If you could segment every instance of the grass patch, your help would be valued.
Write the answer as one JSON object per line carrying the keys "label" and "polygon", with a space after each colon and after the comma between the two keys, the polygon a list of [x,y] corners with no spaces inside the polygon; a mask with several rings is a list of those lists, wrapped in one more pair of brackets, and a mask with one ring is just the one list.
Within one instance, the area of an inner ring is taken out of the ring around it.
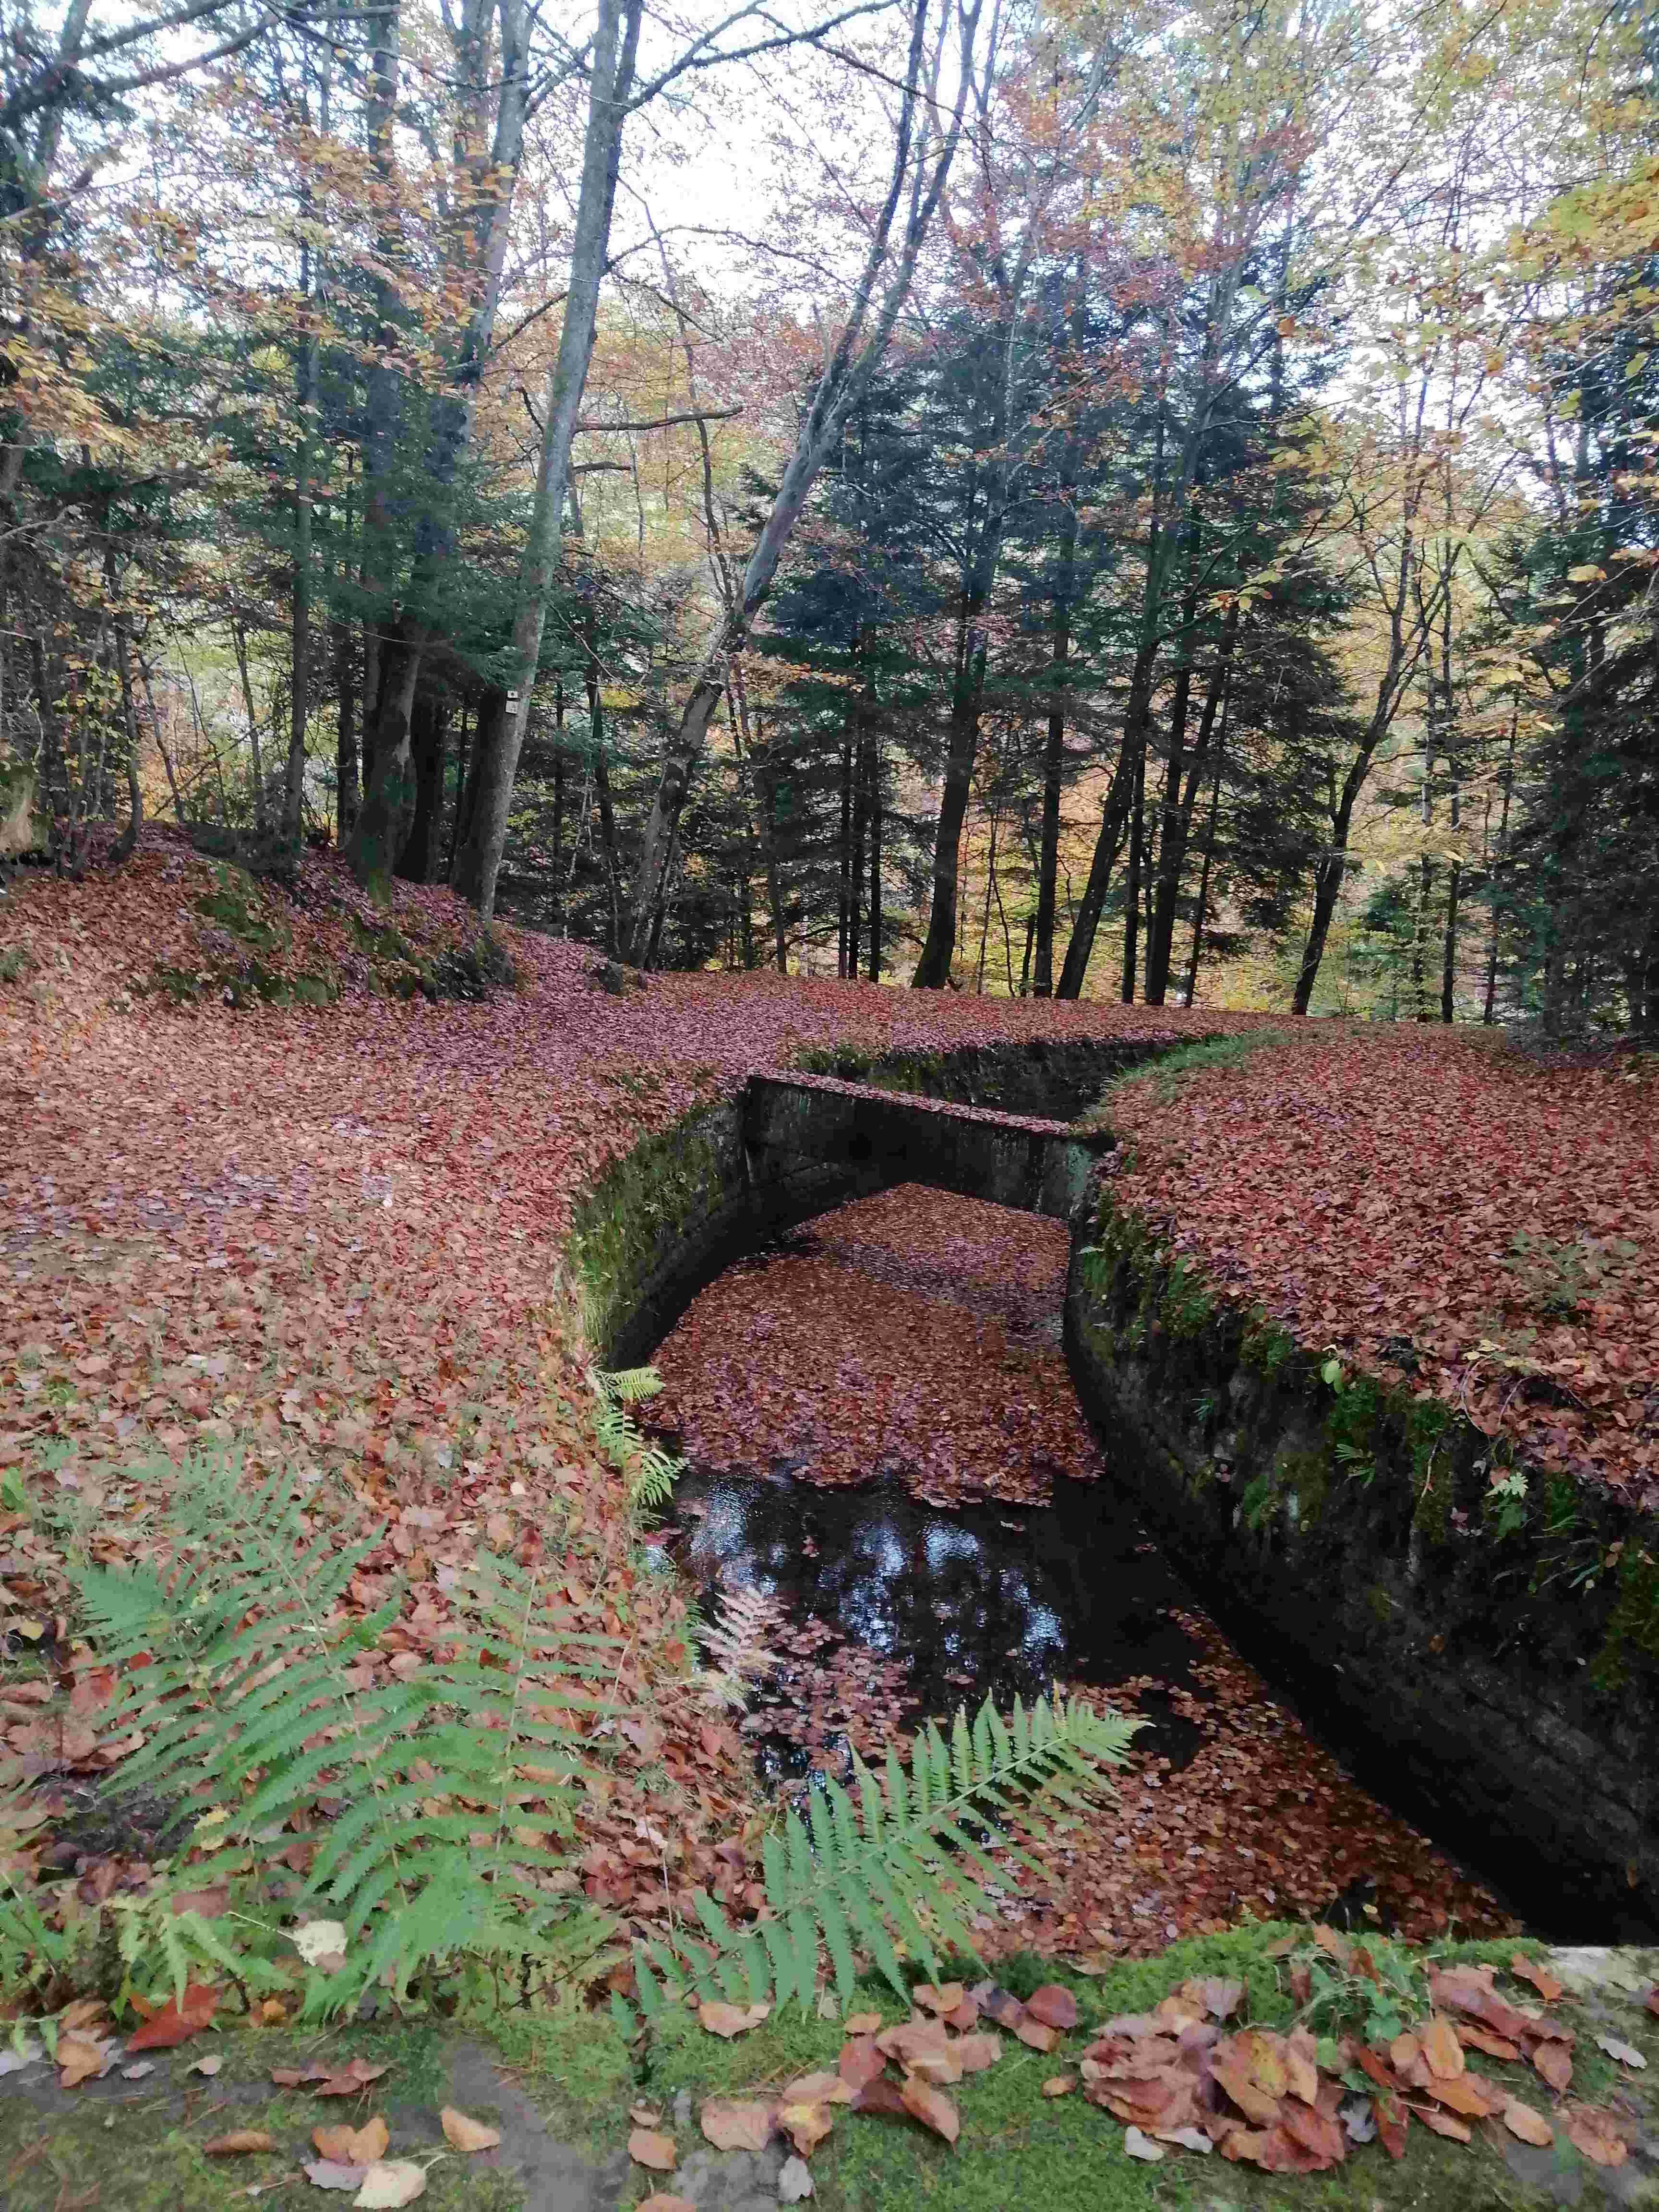
{"label": "grass patch", "polygon": [[1109,1123],[1111,1099],[1131,1085],[1152,1088],[1160,1103],[1168,1103],[1179,1095],[1192,1077],[1213,1068],[1237,1066],[1264,1049],[1279,1045],[1287,1033],[1274,1027],[1194,1042],[1176,1048],[1146,1065],[1127,1070],[1112,1079],[1099,1100],[1079,1116],[1075,1127],[1085,1131]]}

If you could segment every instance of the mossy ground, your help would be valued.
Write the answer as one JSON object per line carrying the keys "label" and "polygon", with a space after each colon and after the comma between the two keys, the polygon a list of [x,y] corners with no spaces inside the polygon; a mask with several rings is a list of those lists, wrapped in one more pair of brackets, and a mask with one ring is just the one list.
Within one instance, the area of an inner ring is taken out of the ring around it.
{"label": "mossy ground", "polygon": [[[730,2045],[705,2033],[689,2012],[670,2013],[631,2046],[605,2014],[550,2021],[510,2015],[470,2029],[474,2059],[489,2063],[462,2084],[455,2057],[464,2040],[453,2027],[351,2028],[307,2038],[236,2028],[155,2056],[156,2073],[138,2084],[112,2079],[76,2092],[23,2091],[15,2075],[0,2084],[0,2201],[9,2212],[224,2212],[253,2185],[307,2188],[297,2171],[314,2125],[383,2113],[392,2131],[391,2155],[434,2161],[422,2203],[439,2212],[516,2212],[570,2201],[511,2171],[513,2157],[538,2130],[584,2159],[592,2204],[628,2207],[673,2181],[622,2169],[630,2104],[644,2100],[660,2110],[684,2160],[702,2146],[695,2124],[674,2124],[675,2099],[775,2087],[815,2066],[833,2067],[843,2035],[839,2023],[790,2010]],[[1129,2159],[1120,2125],[1077,2094],[1045,2100],[1042,2081],[1071,2068],[1091,2027],[1115,2013],[1143,2009],[1191,1974],[1237,1975],[1247,1982],[1249,2017],[1283,2026],[1292,2013],[1281,1966],[1266,1954],[1283,1929],[1267,1924],[1187,1942],[1089,1978],[1029,1959],[1003,1961],[1000,1976],[1018,1992],[1059,1978],[1077,1994],[1081,2028],[1049,2055],[1009,2042],[997,2066],[960,2084],[961,2141],[954,2149],[907,2123],[843,2114],[811,2163],[822,2212],[895,2212],[926,2205],[961,2212],[1527,2212],[1554,2202],[1601,2202],[1593,2175],[1569,2152],[1507,2158],[1486,2142],[1463,2148],[1413,2128],[1407,2160],[1395,2166],[1371,2144],[1328,2175],[1272,2176],[1175,2151],[1158,2166]],[[1597,2050],[1597,2027],[1643,2048],[1659,2073],[1659,2025],[1626,1993],[1612,2014],[1557,2006],[1579,2029],[1572,2093],[1587,2101],[1644,2095],[1647,2138],[1659,2136],[1659,2098]],[[388,2072],[360,2106],[270,2087],[270,2067],[353,2055],[388,2061]],[[491,2166],[447,2150],[437,2117],[447,2100],[503,2128],[505,2166]],[[203,2144],[230,2128],[263,2128],[276,2139],[275,2152],[210,2160]],[[1528,2069],[1479,2062],[1542,2110],[1551,2100]],[[1631,2205],[1659,2202],[1640,2152],[1626,2173]],[[895,2021],[902,2011],[891,1990],[872,1984],[858,2000]],[[191,2060],[210,2048],[225,2062],[211,2082],[186,2073]],[[1506,1960],[1512,1945],[1463,1946],[1461,1955]]]}

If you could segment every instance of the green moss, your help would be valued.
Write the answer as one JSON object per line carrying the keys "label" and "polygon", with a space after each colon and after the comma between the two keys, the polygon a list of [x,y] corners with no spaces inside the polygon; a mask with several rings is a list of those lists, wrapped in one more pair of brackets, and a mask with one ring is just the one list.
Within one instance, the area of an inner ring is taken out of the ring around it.
{"label": "green moss", "polygon": [[1386,1626],[1391,1619],[1395,1607],[1395,1602],[1389,1592],[1380,1583],[1372,1583],[1364,1592],[1363,1600],[1367,1608],[1379,1625]]}
{"label": "green moss", "polygon": [[1285,1033],[1277,1029],[1258,1029],[1249,1032],[1198,1039],[1161,1054],[1147,1066],[1131,1068],[1115,1077],[1097,1108],[1085,1119],[1091,1125],[1106,1115],[1111,1094],[1132,1085],[1152,1086],[1161,1103],[1170,1103],[1194,1075],[1214,1068],[1237,1066],[1263,1049],[1279,1045]]}
{"label": "green moss", "polygon": [[1188,1261],[1177,1258],[1170,1267],[1158,1310],[1159,1322],[1169,1334],[1176,1338],[1196,1339],[1206,1332],[1215,1317],[1215,1304]]}
{"label": "green moss", "polygon": [[661,1243],[720,1206],[741,1181],[741,1159],[731,1157],[729,1113],[701,1107],[637,1146],[605,1175],[577,1208],[565,1252],[581,1289],[587,1333],[600,1346],[606,1344],[634,1304],[654,1267]]}
{"label": "green moss", "polygon": [[198,911],[237,940],[265,955],[286,951],[291,946],[291,934],[286,924],[266,908],[254,878],[246,870],[232,863],[218,862],[213,866],[214,888],[196,901]]}
{"label": "green moss", "polygon": [[1629,1680],[1634,1659],[1659,1668],[1659,1562],[1645,1551],[1627,1551],[1620,1559],[1616,1596],[1603,1640],[1591,1668],[1591,1679],[1599,1689],[1612,1690],[1623,1687]]}
{"label": "green moss", "polygon": [[1404,1425],[1413,1503],[1413,1526],[1437,1542],[1446,1540],[1449,1512],[1453,1499],[1454,1474],[1449,1454],[1442,1449],[1453,1420],[1452,1410],[1444,1401],[1427,1394],[1413,1398]]}

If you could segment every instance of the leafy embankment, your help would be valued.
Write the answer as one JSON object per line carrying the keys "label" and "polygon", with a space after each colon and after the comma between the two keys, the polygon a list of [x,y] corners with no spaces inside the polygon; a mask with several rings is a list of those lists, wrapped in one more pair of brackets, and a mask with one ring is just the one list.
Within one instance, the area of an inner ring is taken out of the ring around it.
{"label": "leafy embankment", "polygon": [[1437,1396],[1541,1466],[1619,1490],[1631,1504],[1659,1504],[1659,1058],[1540,1065],[1486,1037],[1413,1026],[1382,1031],[1333,1023],[1310,1025],[1258,1052],[1230,1052],[1172,1080],[1154,1070],[1115,1086],[1107,1115],[1126,1139],[1127,1160],[1113,1191],[1176,1252],[1197,1261],[1206,1280],[1279,1323],[1311,1350],[1334,1350],[1369,1372]]}

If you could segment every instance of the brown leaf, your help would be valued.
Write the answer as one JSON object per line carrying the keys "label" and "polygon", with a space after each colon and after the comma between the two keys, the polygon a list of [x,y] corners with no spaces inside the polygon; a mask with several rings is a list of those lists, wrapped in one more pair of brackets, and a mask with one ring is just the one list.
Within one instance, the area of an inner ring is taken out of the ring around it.
{"label": "brown leaf", "polygon": [[107,2048],[105,2043],[81,2035],[59,2033],[56,2055],[61,2087],[71,2088],[103,2071]]}
{"label": "brown leaf", "polygon": [[957,2105],[939,2087],[912,2075],[902,2083],[900,2093],[904,2109],[948,2142],[955,2144],[959,2132],[960,2120]]}
{"label": "brown leaf", "polygon": [[1494,2033],[1478,2022],[1462,2018],[1454,2023],[1458,2039],[1467,2048],[1474,2048],[1487,2055],[1509,2062],[1519,2061],[1522,2054],[1517,2045]]}
{"label": "brown leaf", "polygon": [[697,2212],[693,2201],[678,2195],[661,2192],[654,2192],[636,2208],[636,2212]]}
{"label": "brown leaf", "polygon": [[[323,2075],[313,2093],[319,2097],[354,2096],[387,2072],[390,2062],[374,2063],[355,2057],[343,2070]],[[314,2072],[301,2076],[302,2081],[316,2079]]]}
{"label": "brown leaf", "polygon": [[320,2160],[302,2162],[301,2172],[313,2186],[325,2190],[356,2191],[362,2185],[366,2169],[357,2165],[343,2165],[335,2161]]}
{"label": "brown leaf", "polygon": [[1042,2085],[1042,2094],[1048,2099],[1058,2098],[1072,2093],[1077,2087],[1077,2075],[1068,2074],[1048,2077]]}
{"label": "brown leaf", "polygon": [[1564,2045],[1554,2041],[1537,2043],[1531,2054],[1532,2063],[1540,2075],[1558,2095],[1565,2094],[1571,2082],[1572,2072],[1572,2055]]}
{"label": "brown leaf", "polygon": [[1613,2113],[1604,2109],[1569,2104],[1558,2115],[1562,2130],[1581,2154],[1598,2166],[1614,2166],[1622,2164],[1627,2154],[1627,2146],[1619,2131],[1620,2123]]}
{"label": "brown leaf", "polygon": [[1316,2164],[1312,2170],[1324,2170],[1345,2160],[1347,2148],[1347,2136],[1339,2120],[1292,2097],[1281,2106],[1280,2129]]}
{"label": "brown leaf", "polygon": [[631,2160],[653,2170],[666,2172],[672,2170],[678,2160],[673,2138],[661,2132],[636,2126],[631,2131],[628,2143],[628,2151]]}
{"label": "brown leaf", "polygon": [[1505,2127],[1518,2138],[1541,2148],[1548,2147],[1553,2141],[1553,2130],[1549,2121],[1534,2109],[1511,2097],[1503,2107],[1502,2117]]}
{"label": "brown leaf", "polygon": [[1413,2117],[1436,2134],[1458,2142],[1472,2142],[1472,2131],[1465,2123],[1431,2103],[1411,2104],[1407,2108]]}
{"label": "brown leaf", "polygon": [[1510,1958],[1510,1972],[1531,1984],[1547,2003],[1557,2001],[1564,1993],[1564,1985],[1547,1969],[1517,1952]]}
{"label": "brown leaf", "polygon": [[126,2043],[129,2052],[175,2046],[209,2027],[217,2005],[219,1993],[216,1989],[193,1982],[187,1982],[181,1999],[173,1996],[143,2021]]}
{"label": "brown leaf", "polygon": [[1319,2083],[1316,2040],[1309,2029],[1298,2028],[1285,2039],[1284,2051],[1288,2093],[1310,2106],[1317,2100]]}
{"label": "brown leaf", "polygon": [[1003,2048],[1000,2038],[994,2033],[987,2031],[961,2037],[952,2047],[951,2056],[955,2058],[961,2074],[968,2075],[986,2069],[1000,2059]]}
{"label": "brown leaf", "polygon": [[707,2100],[702,2108],[700,2124],[705,2138],[718,2150],[763,2150],[772,2133],[771,2106],[755,2100],[718,2097]]}
{"label": "brown leaf", "polygon": [[1384,2091],[1373,2097],[1372,2108],[1379,2138],[1389,2157],[1396,2161],[1405,2155],[1408,2123],[1407,2112],[1402,2102]]}
{"label": "brown leaf", "polygon": [[1078,2019],[1078,2009],[1075,1997],[1072,1991],[1060,1984],[1045,1984],[1035,1990],[1025,2002],[1025,2009],[1030,2016],[1048,2027],[1063,2032],[1075,2028]]}
{"label": "brown leaf", "polygon": [[1461,2114],[1479,2118],[1500,2109],[1506,2093],[1480,2077],[1466,2072],[1464,2075],[1446,2081],[1431,2077],[1419,2085],[1437,2102]]}
{"label": "brown leaf", "polygon": [[798,2154],[807,2159],[814,2148],[832,2132],[834,2116],[832,2107],[826,2102],[800,2100],[779,2105],[774,2115],[775,2124],[787,2135]]}
{"label": "brown leaf", "polygon": [[873,2035],[880,2031],[882,2026],[881,2014],[872,2012],[862,2012],[848,2017],[843,2032],[848,2036],[854,2038]]}
{"label": "brown leaf", "polygon": [[872,2037],[859,2036],[849,2039],[842,2047],[838,2062],[838,2074],[855,2097],[866,2083],[880,2075],[884,2069],[884,2057]]}
{"label": "brown leaf", "polygon": [[1659,1983],[1656,1983],[1649,1988],[1644,1999],[1646,2009],[1656,2016],[1659,2016]]}
{"label": "brown leaf", "polygon": [[1435,2013],[1419,2033],[1419,2042],[1425,2059],[1431,2073],[1440,2080],[1455,2079],[1465,2071],[1464,2054],[1450,2021],[1445,2014]]}
{"label": "brown leaf", "polygon": [[446,2139],[455,2148],[469,2154],[483,2151],[498,2146],[501,2141],[500,2129],[471,2118],[451,2106],[441,2110],[440,2123]]}
{"label": "brown leaf", "polygon": [[897,2083],[884,2072],[866,2081],[855,2094],[851,2109],[860,2112],[872,2112],[899,2117],[908,2117],[908,2110]]}
{"label": "brown leaf", "polygon": [[1216,2045],[1211,2060],[1214,2078],[1246,2117],[1265,2128],[1273,2126],[1279,2117],[1279,2100],[1288,2088],[1288,2076],[1278,2039],[1265,2030],[1249,2030],[1224,2039]]}
{"label": "brown leaf", "polygon": [[763,2003],[744,2008],[718,2001],[704,2001],[698,2008],[699,2021],[706,2031],[726,2039],[733,2039],[757,2025],[768,2016],[771,2007]]}
{"label": "brown leaf", "polygon": [[202,2147],[204,2154],[217,2157],[267,2152],[276,2148],[275,2138],[268,2132],[255,2129],[243,2129],[231,2131],[205,2142]]}
{"label": "brown leaf", "polygon": [[322,2159],[343,2165],[366,2165],[380,2160],[389,2145],[389,2130],[384,2118],[377,2115],[359,2129],[343,2124],[319,2126],[312,2131],[312,2142]]}

